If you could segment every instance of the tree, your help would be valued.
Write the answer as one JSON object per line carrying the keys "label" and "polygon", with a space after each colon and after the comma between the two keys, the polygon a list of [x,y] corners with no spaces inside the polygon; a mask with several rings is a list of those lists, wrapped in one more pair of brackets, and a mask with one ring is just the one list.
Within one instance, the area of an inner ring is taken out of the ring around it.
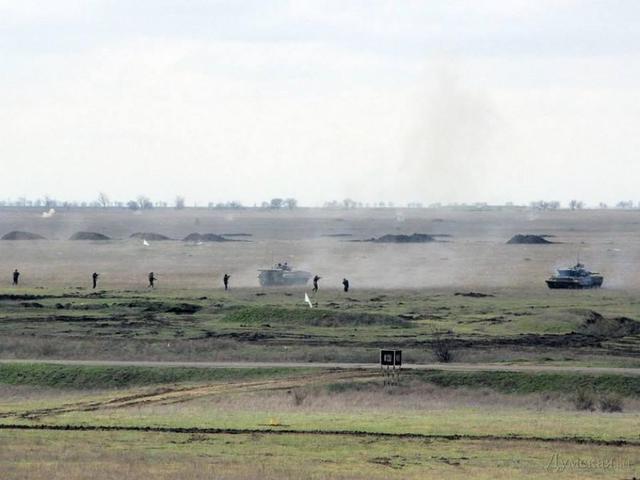
{"label": "tree", "polygon": [[289,209],[291,210],[296,208],[298,204],[297,200],[294,198],[288,198],[284,200],[283,205],[284,207]]}
{"label": "tree", "polygon": [[181,210],[185,208],[185,197],[183,196],[177,196],[175,200],[175,208],[179,210]]}
{"label": "tree", "polygon": [[342,204],[344,209],[352,209],[357,207],[357,202],[349,198],[347,198],[343,200]]}
{"label": "tree", "polygon": [[99,192],[98,199],[98,204],[104,208],[107,208],[110,204],[110,200],[108,196],[105,192]]}
{"label": "tree", "polygon": [[57,204],[56,200],[46,195],[44,198],[44,204],[45,208],[52,208],[57,206]]}
{"label": "tree", "polygon": [[282,208],[284,202],[282,198],[272,198],[270,202],[270,208],[273,209],[278,209]]}
{"label": "tree", "polygon": [[137,201],[140,209],[151,209],[153,208],[153,204],[151,200],[147,197],[142,195],[137,197]]}
{"label": "tree", "polygon": [[547,201],[542,200],[538,201],[535,201],[530,203],[530,207],[533,209],[542,210],[555,210],[559,208],[560,206],[560,202],[558,201]]}
{"label": "tree", "polygon": [[128,208],[133,211],[136,211],[140,209],[139,203],[136,201],[132,200],[128,202],[127,203],[127,208]]}
{"label": "tree", "polygon": [[569,206],[571,210],[581,209],[584,207],[584,203],[581,201],[576,200],[572,200],[569,202]]}

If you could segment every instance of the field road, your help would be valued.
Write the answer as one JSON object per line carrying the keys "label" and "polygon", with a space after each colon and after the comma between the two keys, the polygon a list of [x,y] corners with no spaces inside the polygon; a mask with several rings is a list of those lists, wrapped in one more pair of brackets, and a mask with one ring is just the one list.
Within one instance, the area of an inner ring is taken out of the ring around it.
{"label": "field road", "polygon": [[[166,361],[121,361],[99,360],[11,359],[0,359],[0,364],[19,363],[29,363],[52,364],[75,366],[109,366],[168,367],[201,368],[308,368],[331,369],[377,369],[381,367],[377,364],[369,363],[315,363],[293,362],[188,362]],[[572,373],[595,374],[606,374],[640,376],[640,368],[598,367],[568,366],[533,365],[480,364],[460,363],[444,364],[437,363],[433,364],[404,364],[402,369],[419,370],[466,371],[519,372],[544,373]]]}

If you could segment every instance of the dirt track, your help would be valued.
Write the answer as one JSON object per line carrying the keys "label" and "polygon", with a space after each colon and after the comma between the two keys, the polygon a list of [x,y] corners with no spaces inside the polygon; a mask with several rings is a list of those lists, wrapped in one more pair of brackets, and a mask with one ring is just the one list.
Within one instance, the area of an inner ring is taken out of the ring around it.
{"label": "dirt track", "polygon": [[0,418],[20,417],[33,420],[46,416],[55,415],[77,411],[91,411],[124,408],[153,404],[167,405],[186,402],[201,397],[239,392],[245,392],[272,390],[287,390],[320,382],[360,379],[365,379],[372,376],[371,372],[338,370],[338,371],[302,375],[290,378],[256,381],[217,383],[187,387],[163,387],[150,389],[134,394],[130,393],[99,401],[92,400],[65,404],[57,407],[38,409],[5,412],[0,414]]}
{"label": "dirt track", "polygon": [[[190,362],[152,361],[112,361],[90,360],[33,360],[29,359],[13,360],[0,359],[0,363],[32,363],[89,366],[118,366],[163,367],[210,368],[311,368],[355,370],[360,369],[380,369],[379,365],[372,363],[324,363],[280,362]],[[625,375],[640,376],[640,368],[596,367],[533,365],[510,365],[479,363],[475,364],[461,363],[444,364],[437,363],[433,364],[404,364],[402,369],[457,371],[484,371],[566,373],[605,374]]]}

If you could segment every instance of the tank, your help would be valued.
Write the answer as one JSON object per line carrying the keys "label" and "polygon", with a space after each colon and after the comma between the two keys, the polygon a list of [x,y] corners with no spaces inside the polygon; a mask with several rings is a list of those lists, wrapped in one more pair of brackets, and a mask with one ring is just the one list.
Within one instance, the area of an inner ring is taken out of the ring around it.
{"label": "tank", "polygon": [[313,275],[309,272],[298,270],[293,270],[286,262],[282,264],[280,263],[269,269],[260,269],[258,277],[261,287],[282,286],[305,285]]}
{"label": "tank", "polygon": [[565,269],[559,269],[556,274],[549,278],[546,282],[549,288],[554,289],[573,289],[596,288],[601,287],[603,280],[603,276],[598,273],[587,270],[584,265],[578,262],[575,266]]}

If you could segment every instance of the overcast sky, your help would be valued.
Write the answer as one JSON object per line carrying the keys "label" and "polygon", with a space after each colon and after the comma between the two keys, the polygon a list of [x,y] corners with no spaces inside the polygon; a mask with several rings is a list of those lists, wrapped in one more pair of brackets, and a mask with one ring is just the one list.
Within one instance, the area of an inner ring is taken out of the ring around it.
{"label": "overcast sky", "polygon": [[0,0],[0,199],[49,195],[60,199],[94,200],[102,190],[113,199],[127,200],[144,193],[155,200],[172,201],[177,194],[186,195],[188,204],[238,200],[250,205],[275,196],[294,197],[307,206],[349,197],[366,202],[526,202],[537,199],[581,199],[590,203],[640,200],[640,1],[505,0],[375,0],[281,1],[259,0]]}

